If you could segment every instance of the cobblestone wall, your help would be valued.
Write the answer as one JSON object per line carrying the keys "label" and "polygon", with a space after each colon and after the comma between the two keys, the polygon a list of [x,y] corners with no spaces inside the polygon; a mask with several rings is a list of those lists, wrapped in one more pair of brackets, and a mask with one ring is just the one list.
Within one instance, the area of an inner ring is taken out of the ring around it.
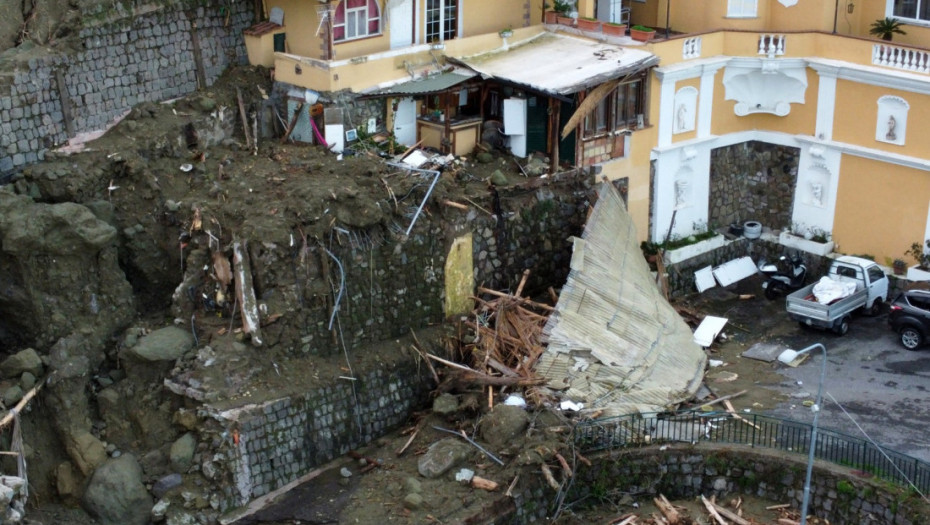
{"label": "cobblestone wall", "polygon": [[201,473],[212,473],[222,492],[220,510],[224,511],[275,490],[309,472],[313,468],[370,442],[406,420],[411,410],[423,404],[432,385],[426,367],[419,367],[412,357],[405,357],[358,374],[354,385],[347,380],[324,385],[301,394],[264,403],[212,414],[224,431],[206,435],[213,451],[204,455],[209,465],[202,466]]}
{"label": "cobblestone wall", "polygon": [[711,150],[710,183],[710,196],[708,224],[713,227],[727,226],[732,223],[742,224],[746,221],[755,220],[766,226],[778,229],[791,226],[792,203],[800,156],[800,149],[754,141],[743,143]]}
{"label": "cobblestone wall", "polygon": [[231,64],[244,64],[247,60],[242,31],[252,23],[251,3],[247,2],[222,2],[209,1],[196,4],[173,2],[153,8],[151,4],[133,6],[133,11],[124,10],[121,4],[96,4],[96,11],[83,13],[86,26],[77,34],[81,50],[17,61],[15,52],[10,54],[10,66],[0,79],[0,175],[43,159],[47,150],[64,144],[78,133],[101,130],[137,103],[172,99],[195,91],[199,85],[208,86]]}
{"label": "cobblestone wall", "polygon": [[[557,494],[534,473],[520,476],[512,497],[498,500],[494,505],[505,510],[488,523],[518,525],[549,521],[560,502],[583,502],[591,506],[612,507],[618,498],[637,493],[639,499],[650,499],[660,493],[673,500],[716,496],[718,502],[739,495],[750,495],[779,503],[789,503],[797,510],[801,506],[807,459],[802,455],[785,455],[770,450],[733,447],[721,448],[700,444],[624,450],[598,456],[588,456],[593,466],[579,466],[567,495]],[[813,470],[809,514],[828,519],[830,523],[915,525],[926,521],[930,507],[917,496],[901,487],[852,475],[850,470],[838,466],[819,464]]]}
{"label": "cobblestone wall", "polygon": [[[431,207],[431,217],[421,216],[405,242],[396,233],[375,231],[340,233],[332,249],[345,271],[346,290],[339,308],[342,336],[349,347],[408,334],[411,329],[441,322],[444,316],[444,268],[449,247],[454,237],[472,230],[475,283],[492,289],[515,289],[526,269],[531,271],[524,294],[532,294],[561,286],[567,276],[571,254],[570,236],[581,234],[587,204],[588,184],[573,177],[551,183],[561,188],[557,195],[548,187],[498,189],[498,196],[473,197],[486,211],[500,206],[500,221],[477,209],[467,212]],[[320,291],[303,290],[303,305],[296,314],[303,329],[303,335],[295,352],[326,355],[341,351],[334,341],[328,325],[329,307],[325,297],[332,293],[327,289]],[[261,289],[267,283],[284,283],[286,289],[295,279],[288,264],[283,275],[273,274],[273,265],[257,268]],[[335,275],[338,266],[330,260],[330,273]],[[269,328],[273,342],[276,327]],[[262,258],[253,252],[253,260]],[[396,230],[407,225],[395,225]]]}

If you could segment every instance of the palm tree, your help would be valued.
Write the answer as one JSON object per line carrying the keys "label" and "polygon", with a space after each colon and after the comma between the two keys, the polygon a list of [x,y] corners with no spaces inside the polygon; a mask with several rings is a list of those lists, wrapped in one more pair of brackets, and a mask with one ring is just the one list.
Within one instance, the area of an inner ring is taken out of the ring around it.
{"label": "palm tree", "polygon": [[886,18],[877,20],[871,24],[871,27],[869,31],[870,34],[875,35],[886,41],[891,41],[894,33],[903,35],[907,34],[901,29],[902,24],[897,19],[886,17]]}

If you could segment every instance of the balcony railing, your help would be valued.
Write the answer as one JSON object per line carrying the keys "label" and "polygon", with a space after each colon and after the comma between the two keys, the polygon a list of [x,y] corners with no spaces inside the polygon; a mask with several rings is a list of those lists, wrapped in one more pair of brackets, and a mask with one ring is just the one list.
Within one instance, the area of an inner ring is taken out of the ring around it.
{"label": "balcony railing", "polygon": [[688,59],[699,58],[701,55],[702,40],[701,36],[697,36],[684,39],[682,51],[682,58],[686,60]]}
{"label": "balcony railing", "polygon": [[775,56],[780,56],[785,54],[786,35],[764,34],[759,36],[758,49],[758,55],[766,55],[771,58]]}
{"label": "balcony railing", "polygon": [[921,73],[930,73],[930,52],[884,44],[873,44],[872,63],[876,65]]}

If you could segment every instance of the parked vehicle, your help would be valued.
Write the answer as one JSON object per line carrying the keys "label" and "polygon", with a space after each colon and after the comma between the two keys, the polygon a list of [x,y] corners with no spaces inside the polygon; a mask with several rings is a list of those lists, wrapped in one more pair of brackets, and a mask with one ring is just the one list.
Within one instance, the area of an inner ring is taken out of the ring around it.
{"label": "parked vehicle", "polygon": [[893,301],[888,321],[892,329],[899,335],[902,346],[909,350],[915,350],[922,346],[930,334],[930,291],[924,290],[910,290],[902,293]]}
{"label": "parked vehicle", "polygon": [[778,258],[783,267],[788,267],[783,270],[775,263],[770,263],[763,259],[759,260],[758,269],[767,278],[763,284],[764,294],[767,299],[772,300],[781,295],[785,295],[802,287],[806,284],[807,276],[807,267],[799,253],[795,252],[790,258],[784,255]]}
{"label": "parked vehicle", "polygon": [[804,287],[788,295],[786,307],[790,318],[799,322],[802,326],[829,329],[839,335],[845,334],[848,330],[852,313],[859,308],[868,315],[876,315],[879,311],[882,303],[887,299],[888,287],[888,279],[881,267],[871,260],[850,256],[843,256],[834,260],[828,272],[827,276],[835,285],[852,287],[852,292],[848,295],[830,301],[826,304],[819,302],[815,296],[814,291],[819,282]]}

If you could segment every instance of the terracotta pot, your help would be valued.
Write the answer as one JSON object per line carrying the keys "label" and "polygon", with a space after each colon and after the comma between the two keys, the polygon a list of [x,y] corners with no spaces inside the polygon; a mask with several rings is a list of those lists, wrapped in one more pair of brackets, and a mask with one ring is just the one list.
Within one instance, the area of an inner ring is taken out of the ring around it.
{"label": "terracotta pot", "polygon": [[615,36],[625,36],[626,32],[626,24],[618,24],[604,23],[601,30],[605,34]]}
{"label": "terracotta pot", "polygon": [[598,20],[592,20],[581,18],[577,18],[577,27],[582,30],[592,32],[601,32],[602,22]]}
{"label": "terracotta pot", "polygon": [[559,24],[569,26],[574,26],[575,19],[569,16],[564,16],[558,15],[557,18]]}
{"label": "terracotta pot", "polygon": [[558,13],[555,11],[546,11],[545,14],[545,20],[544,20],[546,24],[558,24]]}
{"label": "terracotta pot", "polygon": [[643,31],[632,28],[630,30],[630,35],[633,39],[638,41],[645,42],[649,41],[653,38],[655,34],[655,30],[649,31]]}

